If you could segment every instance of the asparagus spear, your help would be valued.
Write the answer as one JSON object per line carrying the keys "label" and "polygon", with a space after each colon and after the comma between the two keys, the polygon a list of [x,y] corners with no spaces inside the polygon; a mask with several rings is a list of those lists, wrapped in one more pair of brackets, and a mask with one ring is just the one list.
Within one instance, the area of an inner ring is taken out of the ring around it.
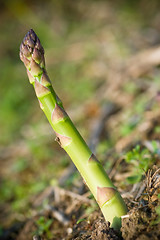
{"label": "asparagus spear", "polygon": [[45,66],[44,51],[39,39],[33,30],[31,29],[26,35],[23,40],[20,47],[20,57],[24,64],[27,70],[28,77],[30,82],[33,86],[41,108],[44,112],[48,120],[55,132],[57,137],[56,140],[61,146],[68,154],[81,174],[85,182],[91,191],[99,205],[100,208],[106,220],[110,222],[112,227],[116,229],[120,229],[121,223],[121,216],[126,214],[127,210],[126,206],[121,196],[107,175],[101,164],[94,155],[89,148],[75,127],[71,120],[67,114],[64,109],[61,101],[56,94],[52,86],[49,78],[47,74]]}

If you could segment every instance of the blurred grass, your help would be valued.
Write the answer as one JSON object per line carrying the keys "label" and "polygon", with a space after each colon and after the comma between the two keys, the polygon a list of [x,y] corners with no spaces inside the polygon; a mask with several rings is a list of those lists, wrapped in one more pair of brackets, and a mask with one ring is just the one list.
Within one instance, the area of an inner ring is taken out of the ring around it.
{"label": "blurred grass", "polygon": [[[0,155],[2,167],[0,174],[1,187],[0,191],[1,199],[1,204],[9,203],[10,207],[10,211],[15,210],[19,212],[27,212],[27,206],[29,206],[31,196],[41,191],[52,182],[56,183],[57,178],[70,161],[59,147],[54,143],[51,130],[47,124],[46,119],[40,110],[32,88],[28,82],[27,76],[23,65],[19,59],[19,46],[24,36],[30,28],[33,28],[39,37],[45,49],[48,73],[59,95],[63,100],[65,106],[69,109],[83,105],[87,99],[91,98],[99,85],[103,82],[107,80],[107,71],[110,66],[118,63],[140,49],[156,44],[160,37],[154,39],[150,34],[150,29],[156,32],[160,31],[157,23],[159,15],[157,11],[159,4],[158,0],[150,2],[146,1],[119,1],[119,3],[112,3],[109,1],[52,1],[17,1],[8,0],[1,2],[0,17],[0,34],[1,38],[0,43],[0,94],[1,98],[0,105],[0,153],[9,153],[5,160]],[[97,149],[98,155],[105,159],[105,151],[114,145],[114,141],[108,142],[104,140]],[[121,127],[119,131],[121,136],[129,134],[134,127],[128,119]],[[146,102],[143,96],[137,99],[134,110],[137,114],[140,114]],[[125,91],[133,94],[137,91],[134,83],[130,83],[124,86]],[[88,128],[84,122],[75,123],[85,135],[89,136]],[[13,150],[23,141],[15,154]],[[69,180],[73,182],[76,176]],[[156,77],[153,82],[158,82]],[[128,117],[132,116],[131,112]]]}

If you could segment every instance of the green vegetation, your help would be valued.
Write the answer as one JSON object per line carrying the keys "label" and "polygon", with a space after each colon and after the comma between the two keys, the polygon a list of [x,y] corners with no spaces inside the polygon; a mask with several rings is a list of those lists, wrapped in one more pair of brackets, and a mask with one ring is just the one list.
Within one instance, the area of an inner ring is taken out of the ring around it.
{"label": "green vegetation", "polygon": [[46,234],[47,238],[47,239],[51,239],[52,238],[52,234],[50,230],[51,224],[52,226],[53,221],[52,219],[46,220],[42,215],[36,222],[37,228],[38,228],[36,232],[33,234],[37,234],[41,236],[44,234]]}
{"label": "green vegetation", "polygon": [[156,224],[160,223],[160,205],[157,207],[156,208],[157,218],[154,222],[154,224]]}
{"label": "green vegetation", "polygon": [[127,180],[130,184],[133,184],[141,181],[142,177],[147,171],[154,163],[156,159],[156,155],[158,154],[159,149],[157,143],[154,141],[152,141],[152,145],[153,151],[151,152],[146,148],[141,148],[140,145],[138,145],[132,150],[125,154],[125,161],[129,164],[131,165],[132,172],[131,176],[128,177]]}
{"label": "green vegetation", "polygon": [[80,218],[77,222],[78,225],[80,223],[87,220],[84,218],[81,219]]}

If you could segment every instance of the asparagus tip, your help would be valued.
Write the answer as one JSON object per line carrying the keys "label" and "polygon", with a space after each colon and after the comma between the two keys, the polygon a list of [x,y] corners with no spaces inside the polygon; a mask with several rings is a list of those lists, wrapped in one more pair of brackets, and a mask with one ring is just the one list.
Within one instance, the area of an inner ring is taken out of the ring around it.
{"label": "asparagus tip", "polygon": [[30,29],[26,35],[25,36],[20,46],[20,58],[24,63],[24,64],[29,71],[30,71],[33,76],[37,76],[42,73],[42,69],[45,67],[44,58],[44,50],[41,44],[39,39],[33,29]]}

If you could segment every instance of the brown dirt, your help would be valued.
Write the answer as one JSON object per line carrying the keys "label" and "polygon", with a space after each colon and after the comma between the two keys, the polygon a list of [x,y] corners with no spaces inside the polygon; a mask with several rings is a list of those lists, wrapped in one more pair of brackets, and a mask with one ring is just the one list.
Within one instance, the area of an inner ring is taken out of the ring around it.
{"label": "brown dirt", "polygon": [[[138,200],[134,201],[126,197],[126,202],[130,210],[126,216],[122,220],[121,237],[118,232],[111,228],[109,222],[106,222],[100,212],[96,211],[88,216],[85,215],[85,209],[93,204],[92,201],[85,203],[85,199],[85,194],[79,197],[84,197],[83,199],[77,201],[78,195],[72,196],[72,193],[58,188],[50,189],[44,192],[49,192],[48,199],[50,208],[43,209],[43,212],[37,212],[35,217],[32,218],[26,222],[15,239],[16,232],[12,231],[8,232],[8,235],[2,239],[11,239],[22,240],[31,239],[31,235],[36,234],[38,227],[36,223],[40,216],[44,217],[46,221],[53,218],[53,222],[49,229],[52,236],[49,239],[46,231],[41,236],[35,235],[33,239],[38,238],[42,240],[51,239],[80,240],[86,239],[91,240],[97,240],[95,239],[104,240],[145,240],[151,239],[156,240],[160,239],[160,222],[156,222],[157,218],[156,207],[159,206],[160,200],[158,197],[160,191],[159,187],[155,187],[155,186],[159,180],[159,169],[155,175],[156,178],[153,178],[154,172],[156,172],[157,167],[153,167],[153,172],[149,171],[144,182],[146,186],[143,191]],[[36,205],[40,205],[46,195],[43,193],[35,201]],[[135,195],[140,190],[141,186],[140,184],[138,189],[136,189]],[[60,213],[61,218],[55,215],[56,211]],[[59,195],[58,197],[59,201],[55,200],[55,195]],[[78,218],[83,220],[81,222],[77,223]],[[150,188],[148,187],[150,182]]]}

